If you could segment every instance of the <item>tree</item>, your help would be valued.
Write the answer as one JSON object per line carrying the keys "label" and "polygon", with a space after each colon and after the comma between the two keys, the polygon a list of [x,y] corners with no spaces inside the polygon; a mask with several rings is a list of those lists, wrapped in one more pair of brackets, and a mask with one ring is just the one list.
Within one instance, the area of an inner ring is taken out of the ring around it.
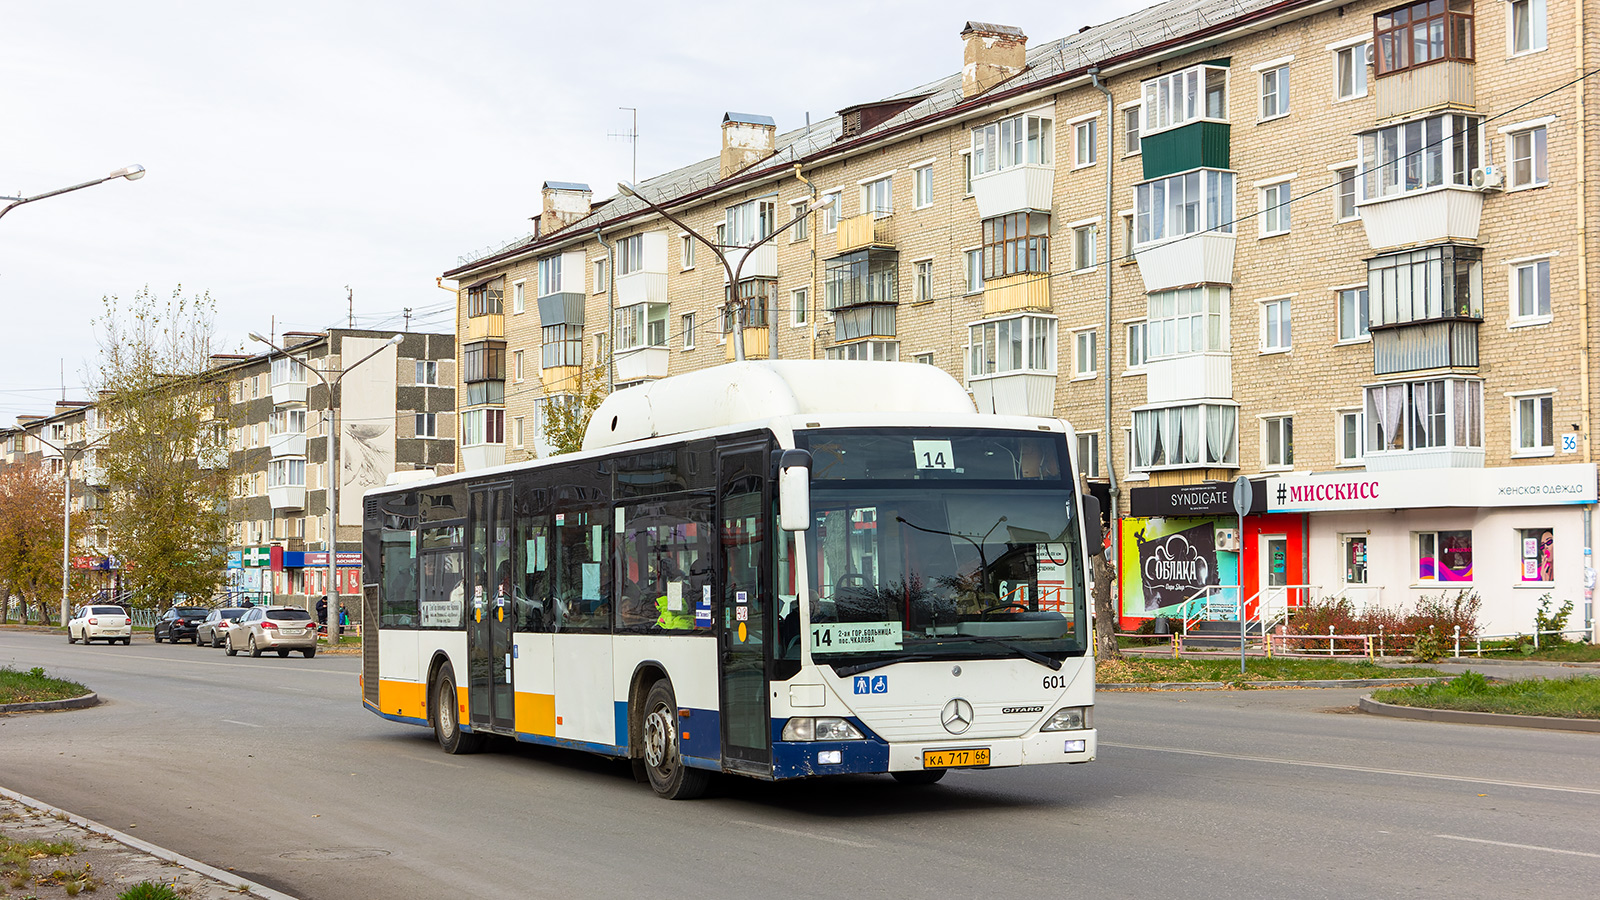
{"label": "tree", "polygon": [[165,301],[144,288],[125,304],[113,295],[103,299],[103,313],[95,323],[101,352],[97,383],[100,413],[109,433],[99,454],[109,492],[102,520],[108,529],[112,552],[121,562],[124,586],[132,591],[131,605],[161,609],[184,597],[195,602],[209,598],[224,581],[228,493],[227,382],[207,376],[212,350],[215,303],[208,294],[184,298],[181,286]]}
{"label": "tree", "polygon": [[[28,604],[37,604],[40,621],[52,621],[50,604],[59,598],[61,569],[63,488],[61,478],[46,471],[42,465],[35,463],[10,466],[0,472],[0,622],[9,622],[11,598],[20,599],[23,622],[28,620]],[[81,521],[73,520],[73,544],[84,530]]]}
{"label": "tree", "polygon": [[551,390],[546,401],[544,415],[544,437],[552,449],[552,456],[581,450],[585,432],[592,416],[607,394],[607,361],[600,361],[590,370],[580,366],[574,374],[547,387],[554,388],[559,384],[559,390]]}

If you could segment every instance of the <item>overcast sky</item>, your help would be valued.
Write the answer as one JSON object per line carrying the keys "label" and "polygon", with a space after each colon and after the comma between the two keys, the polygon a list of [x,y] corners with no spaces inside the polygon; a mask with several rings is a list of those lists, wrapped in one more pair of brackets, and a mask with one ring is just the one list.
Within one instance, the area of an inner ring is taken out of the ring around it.
{"label": "overcast sky", "polygon": [[0,0],[0,196],[31,196],[141,163],[149,174],[138,183],[120,180],[15,208],[0,223],[0,426],[20,414],[49,412],[64,379],[68,398],[81,398],[98,353],[91,321],[108,293],[128,298],[146,284],[160,295],[208,293],[220,303],[219,350],[241,349],[250,331],[314,330],[347,323],[349,286],[359,327],[398,328],[409,306],[413,330],[451,330],[453,298],[433,281],[466,254],[528,234],[544,180],[585,182],[600,200],[631,175],[634,149],[624,137],[638,108],[638,171],[644,178],[718,153],[720,118],[727,111],[771,115],[782,131],[960,70],[962,26],[969,18],[1019,26],[1035,46],[1151,4],[1142,0],[1084,3],[814,0],[801,3],[528,2],[235,2]]}

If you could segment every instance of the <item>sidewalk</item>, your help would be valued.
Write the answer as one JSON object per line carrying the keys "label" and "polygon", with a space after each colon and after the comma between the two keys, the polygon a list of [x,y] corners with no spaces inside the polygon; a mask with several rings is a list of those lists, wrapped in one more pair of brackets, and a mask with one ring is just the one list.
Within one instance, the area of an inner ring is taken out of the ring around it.
{"label": "sidewalk", "polygon": [[[60,880],[47,877],[56,870],[85,874],[99,882],[91,896],[110,900],[133,885],[146,881],[165,884],[187,900],[222,900],[226,898],[255,897],[267,900],[296,900],[291,896],[250,882],[246,879],[191,859],[4,788],[0,786],[0,839],[11,841],[71,841],[78,849],[71,856],[30,859],[31,878],[23,885],[0,885],[0,894],[15,890],[16,896],[52,900],[73,896]],[[46,876],[44,884],[36,878]]]}

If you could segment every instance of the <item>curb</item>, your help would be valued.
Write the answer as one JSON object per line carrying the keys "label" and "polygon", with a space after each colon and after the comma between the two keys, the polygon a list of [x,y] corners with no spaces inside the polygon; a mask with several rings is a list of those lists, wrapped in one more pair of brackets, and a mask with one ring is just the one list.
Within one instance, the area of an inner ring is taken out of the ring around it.
{"label": "curb", "polygon": [[1581,669],[1600,669],[1600,662],[1568,661],[1479,657],[1452,657],[1441,660],[1441,663],[1465,665],[1488,665],[1492,666],[1529,667],[1548,666]]}
{"label": "curb", "polygon": [[0,715],[14,712],[66,710],[87,708],[96,705],[100,702],[97,693],[92,692],[79,697],[60,700],[7,704],[0,704]]}
{"label": "curb", "polygon": [[69,812],[54,807],[28,796],[0,787],[0,794],[48,815],[60,818],[163,860],[183,867],[232,888],[244,887],[251,896],[271,900],[297,900],[297,898],[252,882],[235,873],[221,870]]}
{"label": "curb", "polygon": [[1358,705],[1363,712],[1376,715],[1424,721],[1452,723],[1600,733],[1600,719],[1579,719],[1411,707],[1378,702],[1369,696],[1361,698]]}
{"label": "curb", "polygon": [[1381,679],[1300,680],[1282,681],[1200,682],[1105,683],[1096,685],[1096,691],[1179,690],[1229,690],[1285,688],[1336,688],[1423,685],[1449,681],[1454,676]]}

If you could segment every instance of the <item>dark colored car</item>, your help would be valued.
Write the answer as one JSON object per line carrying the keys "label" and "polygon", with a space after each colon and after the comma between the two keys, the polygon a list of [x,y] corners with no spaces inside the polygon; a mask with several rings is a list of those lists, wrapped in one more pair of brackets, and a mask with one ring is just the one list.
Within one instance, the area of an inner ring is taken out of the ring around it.
{"label": "dark colored car", "polygon": [[154,639],[158,644],[164,640],[175,643],[185,639],[197,643],[197,627],[205,619],[211,610],[200,607],[173,607],[166,611],[156,622],[154,628]]}

